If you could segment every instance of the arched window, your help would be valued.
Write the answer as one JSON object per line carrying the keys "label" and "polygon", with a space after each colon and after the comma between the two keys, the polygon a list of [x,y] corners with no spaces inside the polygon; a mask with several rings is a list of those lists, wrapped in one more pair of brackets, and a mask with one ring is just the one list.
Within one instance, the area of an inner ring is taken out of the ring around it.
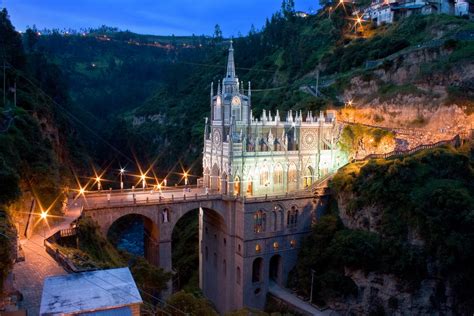
{"label": "arched window", "polygon": [[260,172],[260,186],[268,186],[269,184],[269,172],[267,167],[263,167]]}
{"label": "arched window", "polygon": [[261,209],[254,214],[254,232],[259,233],[265,231],[266,218],[266,214]]}
{"label": "arched window", "polygon": [[236,272],[236,283],[240,285],[241,281],[240,282],[241,278],[241,272],[240,267],[237,267]]}
{"label": "arched window", "polygon": [[296,167],[293,163],[291,164],[290,164],[288,172],[288,183],[289,185],[294,184],[296,184],[297,180],[297,171]]}
{"label": "arched window", "polygon": [[282,164],[277,164],[274,169],[273,178],[274,185],[282,185],[283,183],[283,169],[281,165]]}
{"label": "arched window", "polygon": [[290,227],[296,227],[297,225],[299,212],[296,206],[292,206],[290,210],[287,213],[287,226]]}
{"label": "arched window", "polygon": [[253,263],[252,268],[252,282],[254,283],[259,282],[261,281],[263,264],[263,259],[261,258],[256,258]]}

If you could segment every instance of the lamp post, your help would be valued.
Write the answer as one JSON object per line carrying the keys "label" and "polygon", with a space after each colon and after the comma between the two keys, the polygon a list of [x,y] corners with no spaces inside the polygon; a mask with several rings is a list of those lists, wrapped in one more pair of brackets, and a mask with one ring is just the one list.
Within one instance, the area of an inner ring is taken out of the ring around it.
{"label": "lamp post", "polygon": [[45,226],[48,215],[48,213],[44,211],[41,211],[40,218],[43,222],[43,238],[46,239],[45,230]]}
{"label": "lamp post", "polygon": [[141,175],[142,185],[143,190],[145,190],[146,184],[146,176],[147,175],[143,174]]}
{"label": "lamp post", "polygon": [[188,184],[188,175],[186,171],[184,174],[185,186],[189,185]]}
{"label": "lamp post", "polygon": [[101,179],[98,175],[95,180],[96,180],[97,184],[97,190],[100,191],[101,189]]}
{"label": "lamp post", "polygon": [[123,192],[124,185],[123,181],[123,177],[125,170],[126,169],[122,168],[120,170],[120,188]]}

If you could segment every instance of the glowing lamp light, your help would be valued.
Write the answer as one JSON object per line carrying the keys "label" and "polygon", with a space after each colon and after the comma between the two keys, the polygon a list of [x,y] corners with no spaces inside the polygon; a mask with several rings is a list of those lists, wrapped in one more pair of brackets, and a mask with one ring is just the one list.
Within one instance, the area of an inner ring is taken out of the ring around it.
{"label": "glowing lamp light", "polygon": [[125,170],[126,169],[122,168],[120,170],[120,174],[124,174]]}
{"label": "glowing lamp light", "polygon": [[258,254],[261,250],[261,246],[258,244],[256,244],[255,249],[255,250]]}
{"label": "glowing lamp light", "polygon": [[101,180],[101,178],[100,177],[96,177],[95,181],[96,180],[98,182],[102,181]]}
{"label": "glowing lamp light", "polygon": [[79,193],[83,195],[85,193],[85,189],[84,188],[80,188],[79,191]]}
{"label": "glowing lamp light", "polygon": [[143,173],[141,176],[142,181],[145,181],[146,177]]}
{"label": "glowing lamp light", "polygon": [[48,212],[41,211],[40,218],[44,220],[46,220],[47,216],[48,216],[47,213]]}

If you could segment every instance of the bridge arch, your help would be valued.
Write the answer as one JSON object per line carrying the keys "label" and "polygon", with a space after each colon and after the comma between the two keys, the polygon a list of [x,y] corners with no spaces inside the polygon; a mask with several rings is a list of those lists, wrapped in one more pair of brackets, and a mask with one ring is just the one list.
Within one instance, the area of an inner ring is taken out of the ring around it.
{"label": "bridge arch", "polygon": [[[141,243],[138,239],[128,243],[130,248],[134,244],[135,251],[130,249],[125,249],[130,252],[132,252],[136,255],[142,255],[151,263],[155,265],[159,265],[159,251],[160,233],[158,224],[151,218],[146,215],[138,213],[128,213],[116,218],[106,229],[106,235],[109,240],[120,248],[121,245],[116,244],[118,239],[123,237],[127,230],[133,229],[133,224],[137,225],[138,222],[141,222],[143,226],[143,234],[142,238],[143,245],[143,249],[141,249]],[[135,231],[131,238],[137,238]],[[132,227],[130,227],[131,223]],[[123,247],[127,248],[127,246]]]}
{"label": "bridge arch", "polygon": [[[229,242],[229,227],[224,212],[217,211],[218,205],[213,208],[212,205],[191,204],[191,205],[178,211],[172,219],[168,228],[171,234],[170,257],[169,264],[176,273],[173,285],[173,290],[177,291],[187,284],[194,286],[198,285],[192,280],[198,280],[194,271],[199,271],[199,286],[212,302],[216,302],[218,309],[224,306],[226,303],[221,294],[231,290],[226,288],[234,279],[234,275],[228,272],[232,264],[231,256],[233,244]],[[189,261],[178,261],[180,257],[183,253],[187,253]],[[191,228],[194,236],[183,239],[184,235],[189,234]],[[188,227],[183,227],[182,223]],[[195,268],[199,266],[199,270]]]}

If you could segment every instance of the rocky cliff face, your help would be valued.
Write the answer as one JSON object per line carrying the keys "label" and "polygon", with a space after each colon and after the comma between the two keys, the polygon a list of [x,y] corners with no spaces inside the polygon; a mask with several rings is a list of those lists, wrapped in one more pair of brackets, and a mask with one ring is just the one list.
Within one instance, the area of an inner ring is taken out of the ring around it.
{"label": "rocky cliff face", "polygon": [[[359,123],[406,130],[400,134],[412,134],[408,139],[413,143],[424,141],[431,142],[451,138],[458,134],[468,133],[474,126],[474,60],[468,59],[452,63],[446,62],[453,55],[453,50],[440,47],[433,48],[416,48],[385,61],[383,65],[374,70],[368,70],[364,74],[352,78],[344,94],[344,100],[354,100],[354,107],[342,110],[340,116],[343,120]],[[459,91],[463,94],[462,98],[453,98],[453,89]]]}
{"label": "rocky cliff face", "polygon": [[[429,263],[427,268],[429,276],[416,285],[411,284],[393,275],[374,272],[367,272],[357,269],[345,268],[345,275],[351,278],[357,287],[357,297],[351,299],[335,301],[328,303],[332,308],[340,312],[358,315],[366,315],[373,313],[395,315],[456,315],[456,309],[455,296],[449,282],[438,277],[433,263]],[[347,206],[352,197],[348,194],[343,194],[338,198],[339,216],[346,227],[351,229],[368,231],[378,233],[382,222],[383,213],[382,208],[376,205],[365,207],[353,213],[349,212]],[[416,231],[408,231],[407,241],[414,246],[422,247],[424,242]]]}

